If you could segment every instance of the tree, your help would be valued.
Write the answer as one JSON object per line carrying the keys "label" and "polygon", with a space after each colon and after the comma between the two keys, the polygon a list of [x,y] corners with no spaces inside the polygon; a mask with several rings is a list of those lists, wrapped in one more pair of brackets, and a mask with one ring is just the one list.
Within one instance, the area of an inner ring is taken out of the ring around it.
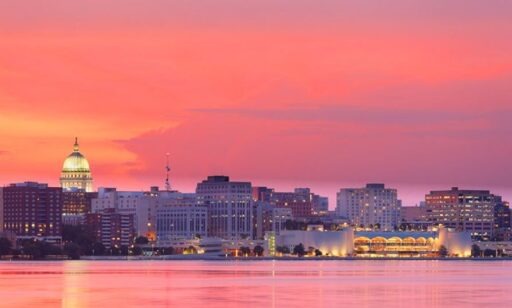
{"label": "tree", "polygon": [[484,252],[484,256],[487,257],[496,257],[496,251],[492,249],[485,249]]}
{"label": "tree", "polygon": [[81,255],[81,249],[79,245],[72,242],[69,242],[64,245],[64,252],[70,259],[75,260],[79,260]]}
{"label": "tree", "polygon": [[148,238],[143,236],[140,236],[135,239],[135,244],[138,245],[145,245],[149,244],[149,242]]}
{"label": "tree", "polygon": [[315,252],[315,256],[322,256],[323,255],[321,251],[319,249],[315,249],[314,254]]}
{"label": "tree", "polygon": [[141,247],[139,246],[134,246],[132,250],[132,254],[136,256],[138,256],[142,255],[143,252]]}
{"label": "tree", "polygon": [[92,246],[92,255],[104,255],[106,251],[106,249],[104,245],[102,243],[98,242],[94,242]]}
{"label": "tree", "polygon": [[193,246],[188,246],[190,247],[186,248],[184,252],[186,253],[184,254],[197,254],[197,249]]}
{"label": "tree", "polygon": [[59,247],[43,241],[39,241],[27,240],[22,243],[23,253],[31,256],[31,258],[36,260],[43,259],[49,255],[61,255],[62,251]]}
{"label": "tree", "polygon": [[247,256],[250,255],[251,251],[251,249],[249,247],[243,246],[239,249],[241,255],[243,256]]}
{"label": "tree", "polygon": [[482,252],[480,248],[477,244],[473,244],[471,248],[471,256],[474,257],[480,257],[482,253]]}
{"label": "tree", "polygon": [[80,246],[81,254],[93,254],[94,243],[96,242],[96,235],[92,227],[84,225],[77,225],[79,226],[71,225],[64,225],[62,229],[63,243],[72,242]]}
{"label": "tree", "polygon": [[126,245],[122,245],[120,248],[120,254],[123,256],[127,256],[129,253],[129,247]]}
{"label": "tree", "polygon": [[262,256],[264,252],[264,248],[262,246],[258,245],[254,247],[253,251],[256,256]]}
{"label": "tree", "polygon": [[439,249],[439,256],[443,258],[448,256],[448,252],[447,248],[443,245],[441,245]]}
{"label": "tree", "polygon": [[171,255],[175,253],[175,251],[173,247],[167,247],[162,249],[162,254],[165,255]]}
{"label": "tree", "polygon": [[4,237],[3,237],[1,238],[0,239],[0,256],[3,255],[7,255],[11,253],[12,244],[10,240]]}
{"label": "tree", "polygon": [[305,249],[303,244],[301,243],[297,245],[296,245],[293,250],[293,254],[300,256],[298,257],[303,257],[305,254]]}
{"label": "tree", "polygon": [[290,249],[286,246],[277,246],[276,248],[276,252],[278,252],[282,254],[290,254]]}

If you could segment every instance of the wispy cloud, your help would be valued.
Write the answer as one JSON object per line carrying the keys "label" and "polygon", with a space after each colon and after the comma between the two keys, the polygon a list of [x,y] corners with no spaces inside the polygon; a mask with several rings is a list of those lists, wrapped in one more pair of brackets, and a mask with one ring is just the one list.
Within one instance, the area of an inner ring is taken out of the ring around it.
{"label": "wispy cloud", "polygon": [[385,124],[437,124],[449,122],[464,121],[471,121],[479,118],[482,116],[473,113],[458,111],[430,110],[397,109],[368,107],[346,106],[338,106],[329,105],[311,108],[278,108],[274,109],[260,108],[213,108],[193,109],[192,111],[200,113],[233,115],[254,118],[259,118],[280,121],[321,121],[345,123]]}

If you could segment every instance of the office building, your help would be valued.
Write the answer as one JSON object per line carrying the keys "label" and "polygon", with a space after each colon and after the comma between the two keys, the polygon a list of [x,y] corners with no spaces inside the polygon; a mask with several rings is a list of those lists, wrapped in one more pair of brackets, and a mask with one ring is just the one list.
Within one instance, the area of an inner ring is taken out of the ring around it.
{"label": "office building", "polygon": [[230,181],[229,177],[225,176],[209,176],[207,179],[197,184],[196,192],[199,204],[206,207],[208,211],[208,237],[217,237],[223,239],[231,239],[252,238],[252,187],[250,182],[238,182]]}
{"label": "office building", "polygon": [[59,242],[61,238],[63,197],[62,196],[62,189],[59,187],[48,187],[48,185],[34,182],[26,182],[24,183],[12,184],[2,189],[3,193],[3,226],[4,230],[14,232],[18,239],[33,238],[45,239],[51,241]]}
{"label": "office building", "polygon": [[427,209],[427,214],[428,220],[435,224],[439,224],[461,231],[469,231],[474,238],[483,239],[489,239],[493,237],[494,233],[494,212],[496,205],[501,202],[501,197],[493,195],[487,190],[461,190],[454,186],[451,190],[439,191],[431,191],[425,198]]}
{"label": "office building", "polygon": [[191,203],[182,202],[181,204],[168,205],[158,209],[156,215],[156,232],[158,245],[164,247],[169,246],[174,242],[178,240],[182,240],[206,238],[207,236],[208,219],[207,208],[196,204],[195,202]]}
{"label": "office building", "polygon": [[92,228],[96,235],[96,238],[104,245],[106,249],[128,247],[132,244],[135,237],[134,223],[134,218],[132,214],[126,214],[118,213],[113,209],[106,209],[100,213],[96,213],[86,214],[85,217],[86,224]]}
{"label": "office building", "polygon": [[367,184],[364,188],[349,188],[341,189],[337,194],[337,201],[336,214],[340,217],[346,218],[356,227],[380,229],[381,230],[392,230],[399,226],[400,222],[401,201],[397,197],[397,189],[386,188],[384,184]]}
{"label": "office building", "polygon": [[84,219],[86,214],[91,213],[91,209],[92,199],[97,198],[98,194],[94,192],[87,192],[81,189],[72,188],[63,191],[63,204],[62,223],[70,225],[78,225],[84,223]]}
{"label": "office building", "polygon": [[328,198],[320,196],[311,192],[310,188],[297,188],[292,192],[276,192],[275,190],[264,187],[255,187],[253,190],[253,199],[261,201],[267,202],[276,208],[288,208],[292,210],[292,215],[296,218],[310,218],[322,215],[327,215],[328,211]]}

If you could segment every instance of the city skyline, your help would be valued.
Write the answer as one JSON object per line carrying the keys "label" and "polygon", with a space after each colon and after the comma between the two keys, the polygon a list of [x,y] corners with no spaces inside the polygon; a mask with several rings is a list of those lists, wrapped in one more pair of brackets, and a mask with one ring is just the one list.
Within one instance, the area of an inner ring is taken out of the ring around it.
{"label": "city skyline", "polygon": [[[336,201],[338,192],[343,189],[357,189],[357,187],[372,183],[381,183],[377,181],[368,181],[362,184],[338,185],[332,183],[332,186],[326,186],[313,182],[313,185],[303,180],[296,181],[297,185],[293,185],[293,182],[268,181],[263,183],[255,183],[249,179],[246,180],[256,187],[272,187],[278,190],[291,190],[301,187],[307,187],[317,191],[329,198],[329,210],[334,210],[336,206]],[[403,202],[402,206],[418,206],[431,191],[442,190],[458,186],[443,187],[439,185],[428,186],[422,187],[422,189],[428,189],[423,195],[417,187],[416,195],[422,194],[417,200],[407,198],[416,194],[408,194],[402,190],[398,189],[398,198]],[[75,142],[73,146],[73,150],[64,162],[63,169],[76,167],[81,168],[85,167],[90,171],[88,160],[83,156],[79,150],[79,144],[78,137],[74,137]],[[147,191],[150,187],[155,186],[165,189],[167,182],[167,166],[164,166],[163,176],[165,176],[163,183],[145,183],[145,186],[136,188],[130,187],[121,187],[114,183],[107,185],[94,185],[94,192],[99,188],[114,187],[121,190]],[[169,177],[170,184],[173,189],[183,192],[192,192],[199,181],[193,182],[186,181],[185,183],[179,183],[175,186],[172,177]],[[41,181],[52,186],[62,186],[64,189],[62,176],[57,181],[53,180]],[[25,178],[17,182],[42,182],[36,179],[29,179]],[[69,181],[74,185],[80,185],[73,182],[73,177],[80,176],[78,175],[69,175]],[[486,188],[478,187],[463,187],[468,189],[492,190]],[[93,191],[92,181],[89,177],[88,181],[90,181],[88,191]],[[496,189],[495,193],[502,196],[507,196],[507,193],[501,194]],[[2,185],[4,186],[17,181],[11,181]],[[225,176],[225,174],[209,174],[214,175]],[[78,162],[76,159],[76,154],[80,157]],[[388,186],[394,186],[387,183],[382,183]],[[167,163],[167,154],[166,156],[166,165]],[[92,176],[89,173],[88,177]]]}
{"label": "city skyline", "polygon": [[509,2],[451,1],[398,1],[377,5],[362,1],[295,2],[291,7],[287,1],[203,1],[201,5],[167,1],[133,2],[128,6],[109,0],[99,6],[82,1],[46,3],[31,2],[31,15],[27,20],[25,3],[0,4],[0,184],[32,179],[56,184],[62,156],[69,148],[69,138],[79,135],[92,163],[97,184],[132,189],[162,183],[166,152],[171,152],[173,185],[185,191],[207,174],[227,174],[233,177],[287,189],[307,185],[333,199],[338,186],[360,186],[367,182],[383,182],[400,190],[406,205],[417,203],[429,189],[456,187],[490,189],[511,200],[512,145],[510,138],[512,41],[508,13],[512,8]]}

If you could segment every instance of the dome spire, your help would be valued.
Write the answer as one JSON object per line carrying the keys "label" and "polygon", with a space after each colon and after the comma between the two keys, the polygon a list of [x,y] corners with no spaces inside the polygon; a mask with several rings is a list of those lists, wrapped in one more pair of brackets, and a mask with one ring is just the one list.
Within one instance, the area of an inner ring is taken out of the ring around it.
{"label": "dome spire", "polygon": [[78,138],[76,137],[75,136],[74,151],[74,152],[78,152],[79,150]]}

